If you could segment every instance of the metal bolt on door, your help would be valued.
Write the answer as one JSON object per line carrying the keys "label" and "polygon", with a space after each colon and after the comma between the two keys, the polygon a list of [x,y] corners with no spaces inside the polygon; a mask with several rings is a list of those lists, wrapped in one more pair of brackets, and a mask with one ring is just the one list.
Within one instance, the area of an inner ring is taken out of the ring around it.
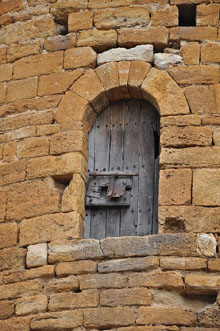
{"label": "metal bolt on door", "polygon": [[157,206],[158,184],[159,168],[158,164],[159,152],[159,114],[152,105],[140,100],[123,100],[112,104],[101,113],[98,116],[90,132],[89,137],[88,177],[87,182],[85,228],[84,237],[100,239],[106,237],[131,236],[137,235],[142,236],[155,233],[157,232]]}

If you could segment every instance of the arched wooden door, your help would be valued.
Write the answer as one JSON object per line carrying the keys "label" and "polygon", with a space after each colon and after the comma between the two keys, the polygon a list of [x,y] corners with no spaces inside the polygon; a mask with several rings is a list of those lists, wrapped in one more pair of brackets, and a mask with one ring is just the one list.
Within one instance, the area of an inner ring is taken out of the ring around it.
{"label": "arched wooden door", "polygon": [[84,237],[100,239],[106,237],[131,236],[137,235],[142,236],[155,233],[157,232],[157,212],[158,178],[159,169],[158,165],[159,147],[159,114],[152,105],[140,100],[123,100],[112,104],[100,114],[98,116],[89,135],[89,145],[88,176],[87,185],[85,226]]}

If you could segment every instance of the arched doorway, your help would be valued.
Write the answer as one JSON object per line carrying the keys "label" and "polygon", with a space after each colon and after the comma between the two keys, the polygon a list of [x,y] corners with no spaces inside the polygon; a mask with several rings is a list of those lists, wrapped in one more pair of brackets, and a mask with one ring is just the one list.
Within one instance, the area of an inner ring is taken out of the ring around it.
{"label": "arched doorway", "polygon": [[151,105],[142,100],[134,100],[123,100],[113,103],[98,115],[90,132],[89,140],[88,178],[87,185],[85,226],[84,237],[100,239],[106,237],[130,236],[139,235],[149,235],[157,232],[157,203],[159,168],[158,164],[159,150],[159,115],[155,108]]}

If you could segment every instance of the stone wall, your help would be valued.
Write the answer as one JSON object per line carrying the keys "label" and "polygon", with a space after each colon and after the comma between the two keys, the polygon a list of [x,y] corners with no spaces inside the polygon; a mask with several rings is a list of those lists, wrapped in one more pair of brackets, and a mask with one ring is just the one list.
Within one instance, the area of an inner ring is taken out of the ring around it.
{"label": "stone wall", "polygon": [[[174,330],[220,330],[220,258],[219,254],[220,212],[220,61],[219,20],[220,1],[186,0],[50,0],[3,0],[0,4],[0,229],[0,329],[12,331],[114,329],[121,331]],[[98,113],[114,101],[127,98],[142,98],[152,103],[161,114],[161,138],[159,205],[159,235],[145,237],[106,238],[100,241],[83,239],[84,202],[88,147],[88,133]],[[195,26],[179,26],[179,13],[185,4],[194,4],[196,8]]]}

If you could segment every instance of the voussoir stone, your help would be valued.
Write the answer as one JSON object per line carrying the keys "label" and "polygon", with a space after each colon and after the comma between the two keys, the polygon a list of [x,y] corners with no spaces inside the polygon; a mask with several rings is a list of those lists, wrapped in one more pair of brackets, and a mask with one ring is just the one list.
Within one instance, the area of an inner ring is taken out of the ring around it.
{"label": "voussoir stone", "polygon": [[153,46],[151,45],[140,45],[133,48],[128,49],[124,48],[120,48],[112,49],[109,50],[99,54],[98,57],[98,61],[97,59],[98,65],[100,65],[109,62],[118,61],[122,61],[127,60],[125,61],[134,60],[142,60],[148,62],[153,62]]}
{"label": "voussoir stone", "polygon": [[164,53],[156,53],[154,56],[154,63],[157,68],[161,69],[165,69],[169,67],[170,65],[182,63],[183,61],[182,57],[180,55]]}

